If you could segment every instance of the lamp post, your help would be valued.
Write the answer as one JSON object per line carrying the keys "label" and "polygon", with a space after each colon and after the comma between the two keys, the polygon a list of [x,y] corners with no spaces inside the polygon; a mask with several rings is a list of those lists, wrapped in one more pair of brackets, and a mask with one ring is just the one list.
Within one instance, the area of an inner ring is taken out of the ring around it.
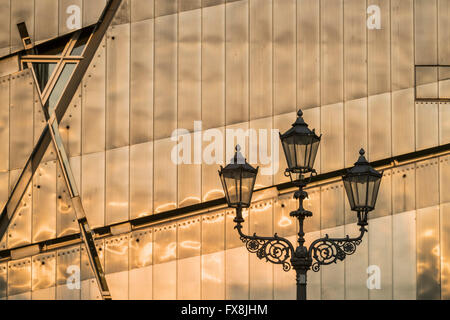
{"label": "lamp post", "polygon": [[312,216],[312,212],[305,210],[302,203],[309,196],[304,189],[316,173],[313,168],[321,137],[309,129],[303,118],[303,112],[300,110],[296,121],[286,133],[280,134],[280,138],[288,166],[285,173],[298,189],[294,194],[294,198],[299,201],[298,209],[290,213],[290,217],[295,217],[299,220],[298,244],[296,249],[290,241],[277,235],[270,237],[263,237],[255,235],[245,235],[242,231],[243,216],[242,209],[249,207],[258,170],[249,165],[240,152],[240,147],[236,146],[236,152],[230,163],[225,168],[221,167],[219,173],[225,193],[228,206],[236,209],[235,226],[248,251],[255,254],[260,258],[275,264],[280,264],[286,272],[293,268],[296,272],[297,300],[306,300],[307,272],[311,269],[315,272],[319,271],[321,266],[336,263],[345,259],[347,255],[354,254],[366,231],[368,213],[374,209],[380,185],[382,174],[371,167],[364,156],[365,152],[361,149],[359,159],[355,164],[342,178],[351,209],[356,212],[360,233],[358,237],[331,238],[327,235],[312,242],[309,247],[305,247],[304,219]]}

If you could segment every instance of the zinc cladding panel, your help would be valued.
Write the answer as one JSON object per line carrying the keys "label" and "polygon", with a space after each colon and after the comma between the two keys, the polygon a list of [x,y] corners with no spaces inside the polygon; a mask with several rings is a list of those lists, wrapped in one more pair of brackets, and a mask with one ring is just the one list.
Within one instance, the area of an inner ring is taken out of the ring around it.
{"label": "zinc cladding panel", "polygon": [[393,243],[393,300],[416,300],[416,287],[417,283],[416,276],[416,265],[417,261],[416,256],[416,215],[415,211],[410,211],[399,214],[393,215],[393,235],[392,239]]}
{"label": "zinc cladding panel", "polygon": [[344,189],[342,183],[338,182],[321,188],[321,210],[320,214],[321,218],[321,229],[330,228],[337,226],[340,226],[344,224]]}
{"label": "zinc cladding panel", "polygon": [[368,103],[368,143],[369,145],[368,156],[371,161],[387,158],[391,156],[392,152],[391,126],[385,124],[391,123],[392,116],[391,111],[391,93],[385,93],[383,94],[369,96]]}
{"label": "zinc cladding panel", "polygon": [[83,80],[82,89],[82,146],[83,154],[97,152],[105,150],[105,124],[106,82],[105,78],[106,64],[106,58],[105,41],[99,47],[95,56]]}
{"label": "zinc cladding panel", "polygon": [[201,277],[201,260],[200,256],[201,244],[201,228],[200,217],[193,217],[195,218],[186,219],[178,222],[178,235],[177,239],[178,257],[178,268],[177,273],[178,281],[177,285],[178,289],[177,296],[178,299],[200,299]]}
{"label": "zinc cladding panel", "polygon": [[437,21],[437,0],[416,0],[414,4],[415,5],[414,9],[415,17],[414,15],[415,35],[415,64],[437,64]]}
{"label": "zinc cladding panel", "polygon": [[392,91],[412,88],[414,84],[414,0],[391,0],[391,57],[392,79]]}
{"label": "zinc cladding panel", "polygon": [[358,158],[359,150],[362,148],[367,151],[368,136],[367,115],[367,98],[362,98],[357,100],[346,101],[344,107],[345,135],[344,139],[345,147],[345,167],[351,167]]}
{"label": "zinc cladding panel", "polygon": [[80,299],[80,287],[79,283],[80,279],[80,264],[81,260],[80,251],[80,245],[66,248],[57,251],[57,257],[56,286],[57,284],[56,293],[56,299],[61,300],[76,300]]}
{"label": "zinc cladding panel", "polygon": [[414,88],[413,88],[396,91],[392,93],[392,151],[393,155],[403,154],[415,151],[415,119],[414,121],[415,113],[414,92]]}
{"label": "zinc cladding panel", "polygon": [[58,34],[58,0],[40,0],[35,2],[35,40],[36,42],[56,37]]}
{"label": "zinc cladding panel", "polygon": [[408,165],[392,169],[392,197],[393,213],[407,212],[415,209],[415,164],[411,165]]}
{"label": "zinc cladding panel", "polygon": [[381,28],[368,30],[368,91],[369,95],[382,94],[391,91],[391,67],[390,56],[391,52],[390,31],[390,0],[369,0],[367,5],[375,5],[380,8],[381,22]]}
{"label": "zinc cladding panel", "polygon": [[56,169],[56,161],[50,161],[52,162],[41,163],[36,172],[33,179],[33,225],[32,229],[33,235],[33,242],[36,242],[50,239],[56,236]]}
{"label": "zinc cladding panel", "polygon": [[192,132],[194,129],[194,121],[200,121],[202,108],[201,99],[201,39],[202,29],[201,10],[191,10],[193,11],[182,12],[179,14],[178,49],[178,108],[177,112],[178,120],[178,128],[182,128]]}
{"label": "zinc cladding panel", "polygon": [[129,250],[130,255],[129,258],[129,299],[152,299],[152,294],[153,292],[152,287],[153,283],[152,279],[153,265],[152,267],[153,254],[152,228],[133,232],[130,237]]}
{"label": "zinc cladding panel", "polygon": [[274,91],[273,95],[274,101],[274,115],[296,111],[297,96],[296,87],[296,52],[296,1],[289,0],[283,1],[273,1],[273,79]]}
{"label": "zinc cladding panel", "polygon": [[226,124],[229,125],[248,121],[249,117],[249,107],[248,90],[249,84],[248,51],[248,1],[246,0],[226,4],[226,58],[225,62],[226,72]]}
{"label": "zinc cladding panel", "polygon": [[114,25],[108,30],[106,44],[107,42],[106,87],[106,149],[120,148],[129,144],[129,122],[130,80],[130,24]]}
{"label": "zinc cladding panel", "polygon": [[[149,141],[153,138],[153,71],[154,67],[153,63],[154,47],[154,18],[142,21],[131,23],[130,66],[130,144],[134,144],[143,143]],[[132,4],[137,2],[133,0]]]}
{"label": "zinc cladding panel", "polygon": [[298,97],[297,102],[297,106],[304,109],[320,106],[321,96],[320,89],[321,85],[320,80],[321,73],[320,48],[320,1],[312,0],[301,0],[297,2],[297,55],[297,85],[298,83],[297,93]]}
{"label": "zinc cladding panel", "polygon": [[259,166],[260,170],[255,183],[255,189],[259,189],[266,186],[273,186],[273,174],[276,168],[274,162],[275,153],[279,143],[279,136],[271,134],[273,118],[271,117],[261,119],[250,121],[249,126],[250,128],[249,151],[250,156],[249,161],[254,167]]}
{"label": "zinc cladding panel", "polygon": [[134,219],[140,217],[152,214],[153,204],[153,143],[151,142],[130,146],[130,219]]}
{"label": "zinc cladding panel", "polygon": [[321,145],[321,172],[323,173],[339,169],[344,166],[344,108],[343,103],[337,103],[339,104],[330,105],[321,107],[321,132],[323,135]]}
{"label": "zinc cladding panel", "polygon": [[[358,247],[355,253],[350,257],[341,263],[345,263],[345,299],[352,300],[368,300],[369,291],[367,285],[367,278],[368,276],[367,269],[369,265],[369,245],[366,237]],[[351,237],[355,236],[359,234],[359,226],[355,223],[345,225],[345,234]]]}
{"label": "zinc cladding panel", "polygon": [[221,127],[225,125],[225,5],[214,6],[202,9],[202,107],[202,119],[204,129],[215,128]]}
{"label": "zinc cladding panel", "polygon": [[145,229],[139,231],[133,232],[130,237],[129,250],[130,255],[129,262],[129,266],[130,270],[143,268],[153,265],[153,234],[152,229]]}
{"label": "zinc cladding panel", "polygon": [[[217,173],[218,168],[217,163],[209,163],[203,162],[202,167],[202,200],[206,201],[223,197],[224,195],[223,188]],[[212,142],[208,143],[204,143],[202,147],[203,148],[202,153],[208,157],[212,154],[211,149],[212,146],[216,145],[217,147],[216,159],[222,163],[224,163],[225,143],[225,132],[224,128],[220,128],[216,129],[209,129],[204,132],[204,139]],[[219,140],[222,139],[223,141]]]}
{"label": "zinc cladding panel", "polygon": [[202,217],[202,253],[201,260],[202,298],[207,300],[216,299],[224,299],[225,293],[225,260],[224,246],[225,230],[225,212],[218,212],[212,214],[206,215]]}
{"label": "zinc cladding panel", "polygon": [[441,298],[441,273],[440,258],[439,248],[440,234],[439,221],[440,217],[439,206],[427,207],[429,208],[418,209],[416,218],[417,230],[416,238],[417,244],[417,299],[432,300]]}
{"label": "zinc cladding panel", "polygon": [[361,98],[367,96],[367,49],[366,45],[367,41],[366,12],[366,2],[358,0],[349,0],[344,2],[344,88],[345,92],[344,97],[346,101]]}
{"label": "zinc cladding panel", "polygon": [[438,125],[439,109],[439,105],[436,103],[420,102],[416,102],[416,150],[419,150],[437,146],[439,141],[439,129]]}
{"label": "zinc cladding panel", "polygon": [[154,229],[153,237],[154,241],[154,254],[153,279],[153,298],[157,300],[162,299],[176,299],[176,265],[177,251],[176,234],[177,232],[175,224],[166,224]]}
{"label": "zinc cladding panel", "polygon": [[183,1],[179,1],[178,6],[179,13],[180,12],[191,10],[194,10],[202,7],[202,0],[185,0]]}
{"label": "zinc cladding panel", "polygon": [[105,213],[105,224],[109,225],[129,220],[129,190],[130,186],[129,181],[129,147],[124,147],[119,149],[109,150],[106,153],[106,170],[105,193],[106,208]]}
{"label": "zinc cladding panel", "polygon": [[178,20],[176,15],[158,17],[155,21],[155,49],[154,82],[155,80],[154,91],[155,96],[154,105],[154,139],[163,139],[171,136],[177,125],[177,60],[178,56],[177,51],[177,32]]}
{"label": "zinc cladding panel", "polygon": [[368,241],[369,249],[369,266],[376,266],[379,268],[375,268],[375,272],[379,271],[378,275],[379,284],[381,288],[378,290],[369,290],[369,300],[392,299],[392,285],[393,281],[392,276],[392,261],[393,257],[392,255],[393,245],[392,236],[393,238],[392,227],[392,215],[387,216],[376,219],[372,219],[370,222],[370,231],[366,237],[365,241]]}
{"label": "zinc cladding panel", "polygon": [[343,7],[343,0],[323,0],[321,3],[321,97],[321,105],[334,104],[343,100],[343,17],[342,13]]}
{"label": "zinc cladding panel", "polygon": [[[178,128],[182,128],[191,132],[194,130],[194,122],[200,120],[202,108],[201,99],[201,33],[202,27],[201,10],[193,10],[179,13],[179,30],[178,61],[179,66],[178,73]],[[201,202],[201,164],[196,161],[192,157],[192,152],[186,150],[182,150],[183,156],[187,151],[191,156],[188,163],[178,164],[178,202],[180,206],[190,205],[196,203]],[[200,131],[193,134],[188,134],[181,139],[190,139],[191,143],[196,143],[200,138]]]}
{"label": "zinc cladding panel", "polygon": [[439,64],[450,65],[450,46],[447,40],[450,36],[449,32],[450,24],[450,1],[446,0],[438,0],[438,44],[439,42],[438,49],[438,60]]}
{"label": "zinc cladding panel", "polygon": [[157,17],[166,15],[170,15],[177,12],[178,8],[178,1],[176,0],[154,0],[155,2],[155,16]]}
{"label": "zinc cladding panel", "polygon": [[[231,211],[225,211],[226,221],[226,236],[225,240],[226,244],[225,259],[225,277],[226,281],[225,288],[225,299],[249,299],[249,254],[246,248],[242,246],[242,243],[234,228],[235,224],[233,220],[235,216],[235,212]],[[244,223],[242,231],[246,234],[248,234],[248,223]],[[244,211],[242,216],[248,221],[247,211]]]}
{"label": "zinc cladding panel", "polygon": [[37,300],[54,300],[56,297],[56,252],[47,253],[38,255],[32,257],[32,299]]}
{"label": "zinc cladding panel", "polygon": [[177,206],[177,189],[173,187],[177,185],[177,165],[171,160],[171,155],[176,145],[172,140],[168,139],[154,141],[154,166],[153,168],[154,172],[153,176],[154,204],[154,212],[158,213],[169,210],[175,209]]}
{"label": "zinc cladding panel", "polygon": [[[187,206],[195,204],[201,202],[201,172],[202,168],[201,164],[195,164],[195,162],[190,162],[186,163],[182,163],[178,164],[177,169],[178,179],[177,183],[178,195],[177,193],[178,203],[179,207]],[[200,132],[192,134],[187,134],[183,136],[177,137],[180,139],[188,139],[192,142],[198,134],[200,138]],[[179,146],[177,148],[179,154],[190,154],[191,156],[189,160],[192,161],[192,152],[183,148]]]}
{"label": "zinc cladding panel", "polygon": [[128,299],[128,280],[129,258],[129,235],[122,235],[105,240],[105,270],[106,276],[111,293],[114,299],[121,300]]}
{"label": "zinc cladding panel", "polygon": [[87,26],[97,22],[106,4],[106,0],[98,0],[94,1],[90,0],[83,0],[83,26]]}
{"label": "zinc cladding panel", "polygon": [[273,89],[272,73],[273,65],[272,24],[272,12],[273,0],[257,0],[249,2],[250,26],[249,41],[250,45],[249,52],[250,84],[249,82],[250,98],[250,120],[272,116]]}
{"label": "zinc cladding panel", "polygon": [[392,71],[391,75],[392,79],[392,149],[393,155],[397,155],[415,151],[415,137],[414,133],[415,127],[414,119],[415,115],[414,108],[414,48],[414,1],[395,0],[391,2],[391,65]]}
{"label": "zinc cladding panel", "polygon": [[31,258],[24,258],[24,259],[13,261],[8,262],[8,295],[9,297],[27,293],[31,291]]}
{"label": "zinc cladding panel", "polygon": [[154,14],[154,0],[132,0],[130,5],[131,7],[131,22],[135,22],[143,20],[145,20],[153,18]]}

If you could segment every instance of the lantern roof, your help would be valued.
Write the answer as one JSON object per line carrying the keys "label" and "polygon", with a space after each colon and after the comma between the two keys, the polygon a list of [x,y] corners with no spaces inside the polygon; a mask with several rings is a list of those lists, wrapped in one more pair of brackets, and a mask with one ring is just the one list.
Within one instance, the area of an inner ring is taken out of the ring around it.
{"label": "lantern roof", "polygon": [[365,150],[361,148],[360,152],[360,156],[358,160],[351,169],[348,170],[346,176],[345,174],[344,178],[353,176],[370,175],[381,178],[383,174],[373,168],[369,163],[365,157]]}
{"label": "lantern roof", "polygon": [[253,173],[257,173],[258,169],[251,166],[247,161],[240,151],[241,151],[241,149],[240,145],[237,145],[235,149],[236,151],[233,157],[230,161],[230,163],[223,168],[222,167],[222,171],[242,170],[247,171]]}
{"label": "lantern roof", "polygon": [[282,140],[283,139],[294,135],[300,135],[315,136],[318,140],[322,139],[315,133],[315,129],[311,130],[308,128],[308,124],[304,121],[303,116],[303,112],[304,111],[300,110],[297,113],[297,118],[295,122],[293,123],[291,128],[283,134],[280,135]]}

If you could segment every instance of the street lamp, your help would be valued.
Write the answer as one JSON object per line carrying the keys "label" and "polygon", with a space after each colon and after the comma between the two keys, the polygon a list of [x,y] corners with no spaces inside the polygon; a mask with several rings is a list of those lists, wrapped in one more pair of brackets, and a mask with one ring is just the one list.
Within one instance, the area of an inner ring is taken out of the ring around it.
{"label": "street lamp", "polygon": [[255,234],[251,236],[242,233],[242,224],[244,220],[242,216],[242,208],[248,208],[251,202],[252,192],[258,170],[249,165],[240,152],[240,147],[236,146],[236,153],[230,164],[220,170],[219,173],[225,193],[228,206],[236,209],[235,228],[238,232],[248,251],[269,262],[282,265],[284,271],[289,271],[292,267],[296,272],[297,300],[306,300],[307,271],[311,269],[317,273],[321,266],[336,263],[345,259],[347,255],[354,254],[366,231],[368,212],[374,210],[382,175],[382,174],[371,167],[364,156],[365,152],[361,149],[359,159],[355,164],[342,178],[351,209],[356,212],[360,229],[360,235],[355,238],[346,237],[342,238],[331,238],[327,235],[312,242],[309,248],[305,247],[304,218],[312,216],[312,212],[305,210],[302,203],[309,196],[304,189],[310,181],[311,177],[316,173],[313,168],[321,137],[309,129],[303,118],[303,113],[299,110],[297,120],[288,131],[280,136],[288,167],[285,173],[298,188],[293,197],[299,201],[299,206],[297,210],[290,213],[290,217],[296,217],[299,222],[298,245],[296,249],[290,241],[275,234],[273,237],[260,237]]}

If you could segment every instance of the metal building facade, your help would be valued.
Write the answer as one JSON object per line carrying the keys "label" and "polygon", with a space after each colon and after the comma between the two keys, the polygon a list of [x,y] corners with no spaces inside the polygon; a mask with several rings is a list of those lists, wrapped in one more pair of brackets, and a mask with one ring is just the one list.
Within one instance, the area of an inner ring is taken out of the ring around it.
{"label": "metal building facade", "polygon": [[[313,299],[450,299],[449,265],[450,243],[450,166],[447,145],[450,141],[450,88],[447,67],[450,63],[450,0],[236,0],[123,0],[121,7],[59,127],[82,198],[88,220],[97,233],[98,247],[113,299],[293,299],[295,295],[294,272],[287,273],[248,254],[233,227],[233,213],[222,204],[202,209],[182,210],[223,197],[216,163],[174,164],[170,157],[178,142],[171,138],[176,129],[187,129],[186,138],[203,140],[200,149],[207,150],[206,134],[221,132],[224,140],[223,162],[230,160],[236,141],[230,130],[288,130],[300,106],[310,126],[324,135],[315,166],[320,175],[352,166],[361,147],[365,147],[370,162],[441,147],[443,151],[386,166],[376,210],[370,214],[369,232],[355,254],[345,261],[309,275],[308,296]],[[35,44],[66,34],[69,5],[81,7],[83,27],[96,22],[106,2],[101,0],[0,0],[0,57],[0,110],[0,203],[2,208],[42,130],[44,119],[29,69],[19,70],[15,54],[23,49],[16,24],[25,21]],[[49,245],[42,254],[0,262],[0,297],[11,299],[91,299],[100,298],[82,245],[74,239],[58,247]],[[0,248],[4,251],[79,233],[54,150],[49,149]],[[324,234],[339,236],[357,233],[354,216],[349,209],[341,181],[330,179],[312,186],[307,204],[315,216],[305,222],[309,240]],[[294,239],[297,227],[288,214],[296,206],[291,189],[270,188],[255,194],[255,203],[246,215],[246,231],[266,235],[276,233]],[[245,152],[263,149],[279,167],[275,173],[258,177],[257,188],[271,187],[287,182],[282,151],[246,137]],[[129,232],[111,232],[109,227],[153,215],[156,219]],[[369,26],[374,5],[380,9],[380,28]],[[374,288],[367,282],[375,268],[381,276],[380,288]],[[68,286],[74,278],[76,267],[81,272],[81,287]],[[164,212],[176,213],[165,219]]]}

